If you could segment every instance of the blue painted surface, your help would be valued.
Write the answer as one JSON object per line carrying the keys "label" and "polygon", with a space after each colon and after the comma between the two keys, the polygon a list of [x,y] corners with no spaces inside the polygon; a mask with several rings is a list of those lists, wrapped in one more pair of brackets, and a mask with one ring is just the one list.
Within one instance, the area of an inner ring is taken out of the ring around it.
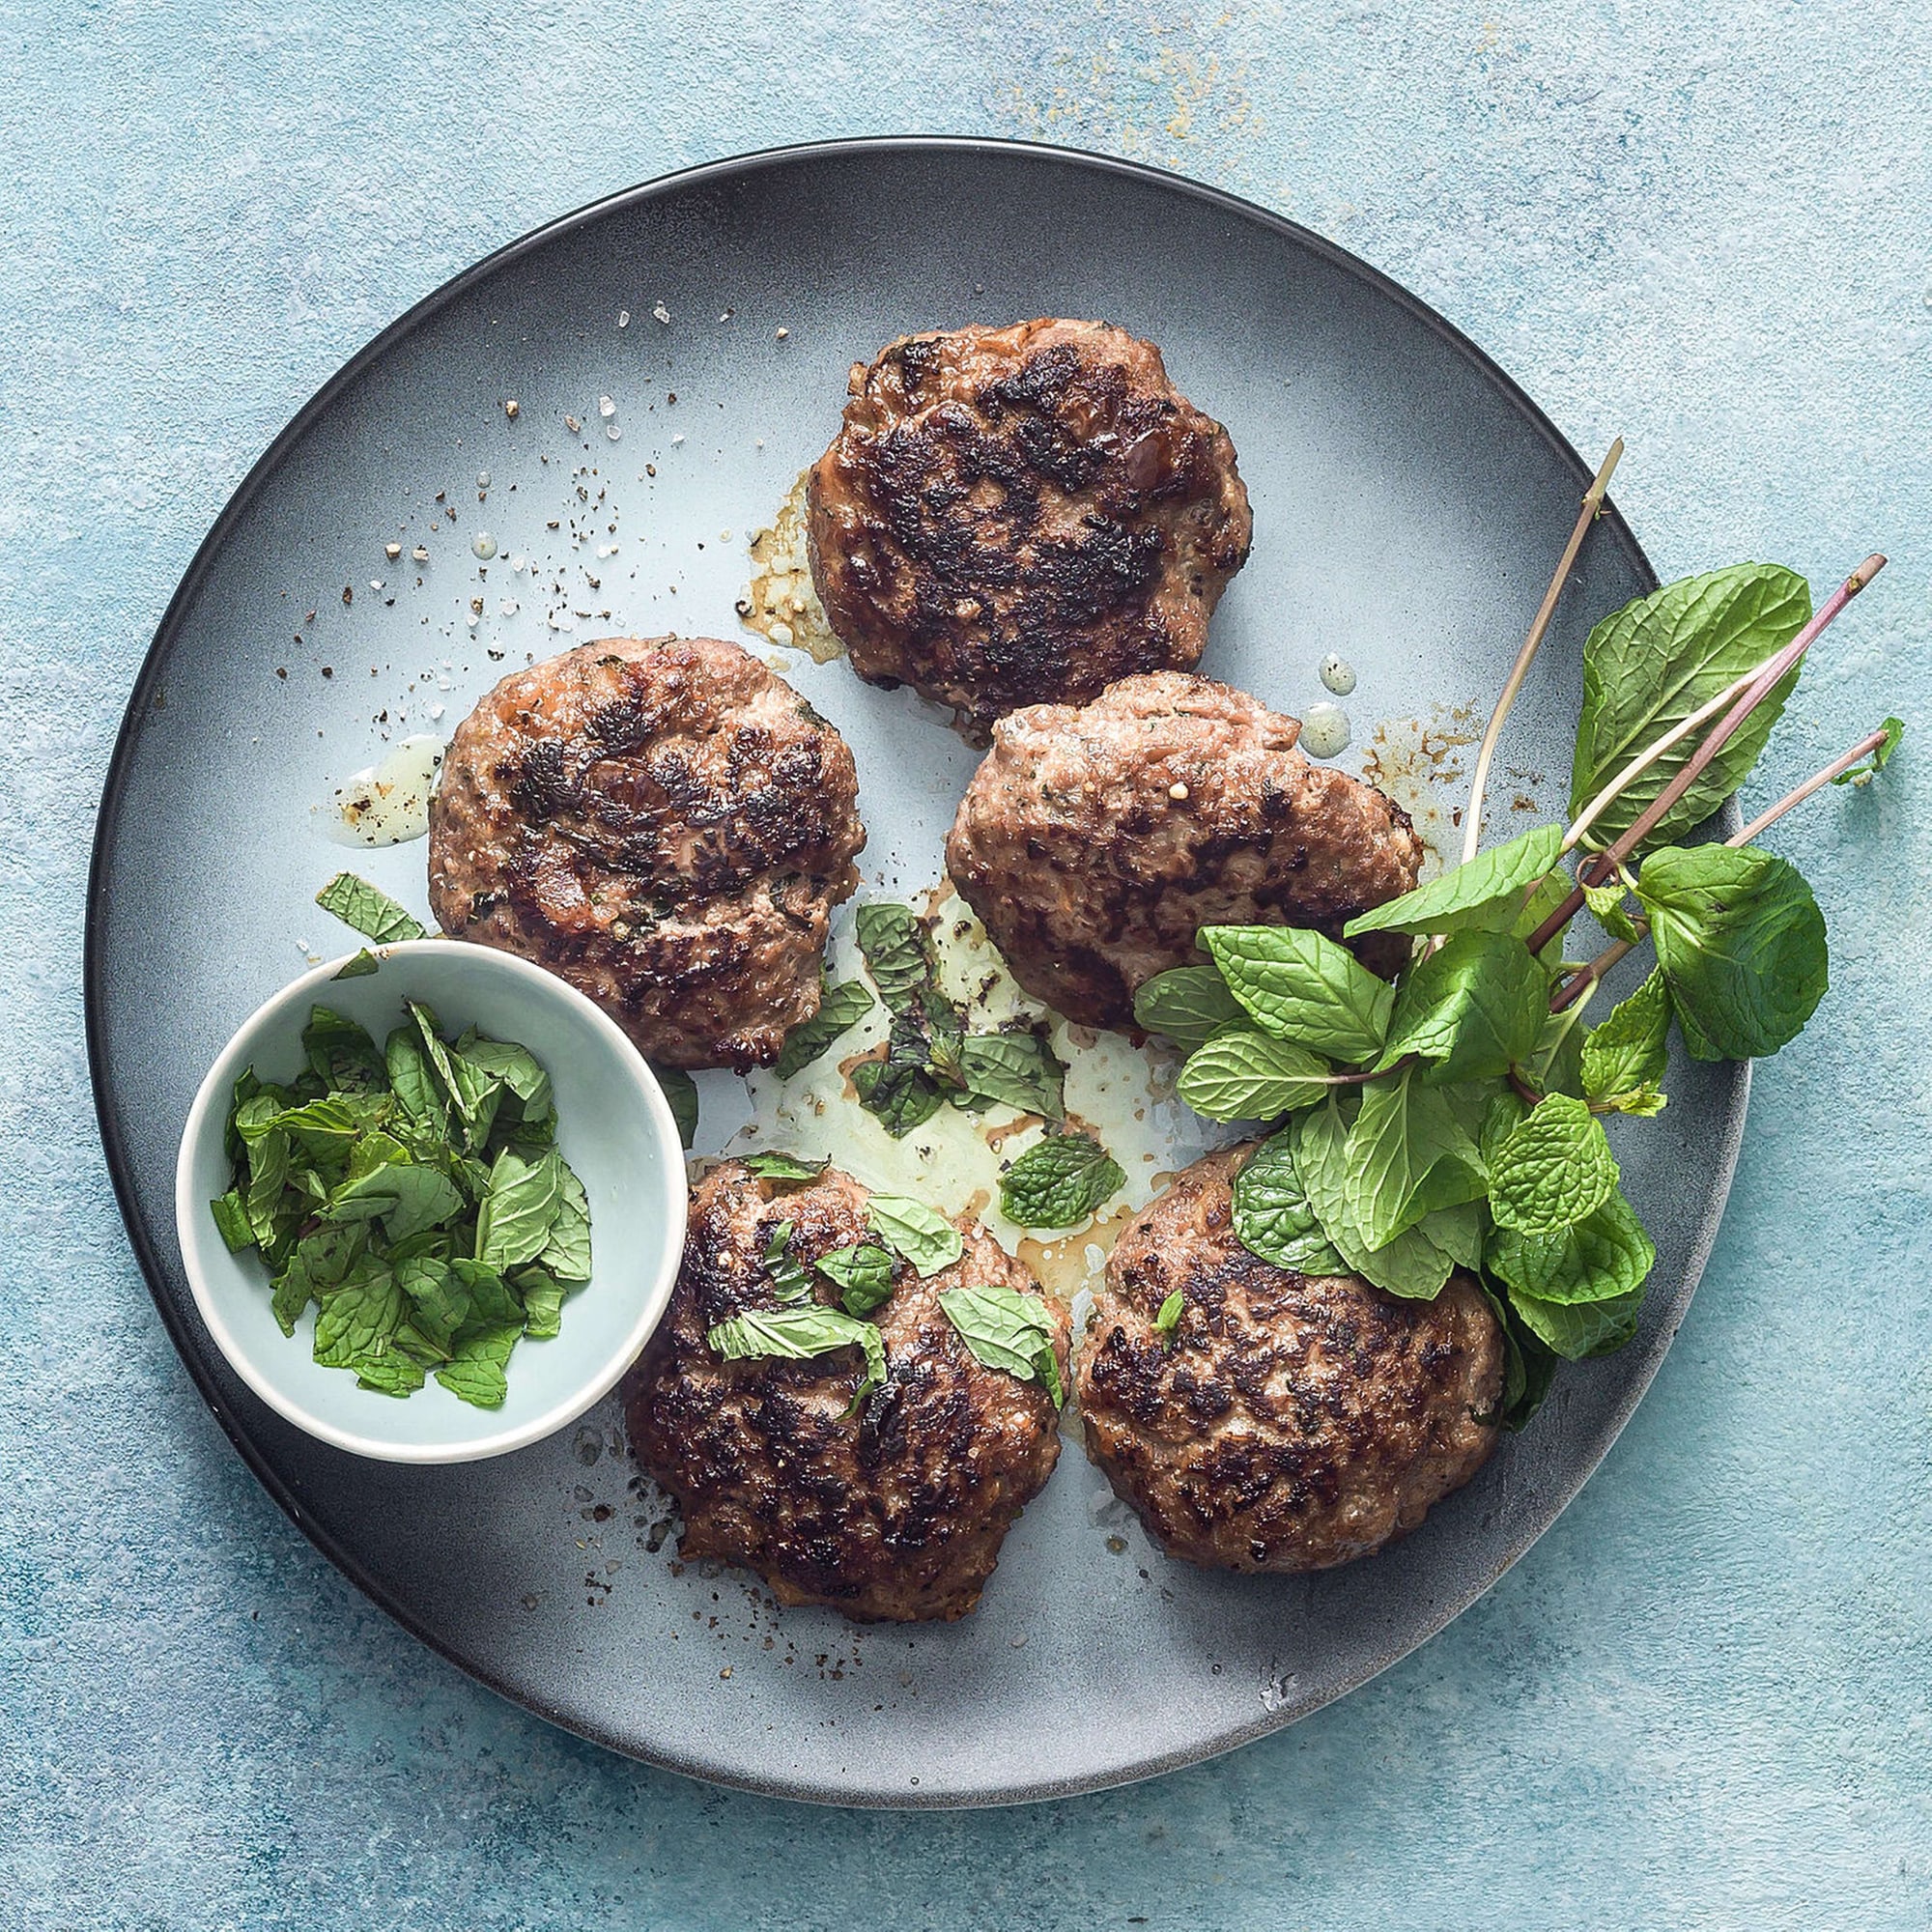
{"label": "blue painted surface", "polygon": [[1028,135],[1146,157],[1246,193],[1313,225],[1417,290],[1498,355],[1586,452],[1630,438],[1616,495],[1665,575],[1759,554],[1832,581],[1874,544],[1895,561],[1824,648],[1751,795],[1760,801],[1890,708],[1931,724],[1932,12],[1912,6],[1570,7],[1495,14],[1451,5],[1050,5],[1029,25],[961,0],[852,8],[543,5],[213,7],[0,0],[0,704],[5,706],[0,975],[7,1198],[0,1305],[0,1926],[1921,1926],[1932,1922],[1932,1238],[1926,1232],[1929,756],[1922,744],[1867,794],[1831,793],[1773,839],[1815,879],[1833,927],[1833,995],[1810,1034],[1760,1070],[1747,1152],[1707,1284],[1638,1418],[1576,1506],[1492,1595],[1425,1650],[1340,1706],[1233,1758],[1135,1790],[1015,1813],[906,1817],[826,1813],[723,1794],[607,1757],[481,1692],[360,1601],[262,1495],[192,1394],[124,1244],[88,1108],[77,982],[87,840],[123,697],[172,586],[225,497],[283,420],[369,333],[474,256],[564,208],[695,159],[792,139],[912,128]]}

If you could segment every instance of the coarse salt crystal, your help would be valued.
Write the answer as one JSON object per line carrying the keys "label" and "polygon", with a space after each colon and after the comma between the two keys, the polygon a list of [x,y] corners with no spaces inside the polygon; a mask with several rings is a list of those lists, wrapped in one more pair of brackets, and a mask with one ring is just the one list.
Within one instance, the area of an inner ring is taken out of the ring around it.
{"label": "coarse salt crystal", "polygon": [[653,306],[652,313],[654,318],[662,324],[668,325],[670,318],[669,312],[662,301]]}

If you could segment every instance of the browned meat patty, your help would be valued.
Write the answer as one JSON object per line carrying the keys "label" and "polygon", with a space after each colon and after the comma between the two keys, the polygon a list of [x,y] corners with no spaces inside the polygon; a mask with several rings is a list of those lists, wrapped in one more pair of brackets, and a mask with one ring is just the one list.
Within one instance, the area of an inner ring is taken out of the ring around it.
{"label": "browned meat patty", "polygon": [[[895,1266],[894,1294],[874,1315],[887,1354],[888,1381],[851,1418],[845,1413],[866,1370],[856,1346],[807,1360],[721,1360],[706,1345],[706,1329],[742,1312],[778,1307],[763,1256],[777,1227],[790,1221],[789,1255],[811,1271],[817,1300],[836,1305],[838,1292],[810,1264],[833,1249],[867,1239],[867,1188],[837,1170],[781,1194],[733,1161],[710,1172],[695,1192],[682,1271],[668,1314],[624,1387],[630,1438],[638,1463],[671,1493],[683,1515],[682,1557],[721,1559],[758,1571],[783,1604],[824,1603],[858,1620],[956,1619],[974,1609],[1009,1528],[1049,1477],[1059,1453],[1056,1407],[1040,1385],[979,1364],[938,1305],[938,1293],[953,1287],[996,1285],[1037,1295],[1032,1277],[977,1225],[962,1225],[964,1251],[959,1263],[923,1281],[902,1262]],[[1066,1320],[1042,1299],[1056,1322],[1056,1355],[1066,1360]]]}
{"label": "browned meat patty", "polygon": [[884,685],[902,683],[985,721],[1037,701],[1085,701],[1126,673],[1199,663],[1210,613],[1249,550],[1253,523],[1229,435],[1173,388],[1157,348],[1105,323],[1042,319],[1008,327],[922,332],[890,345],[869,366],[854,365],[842,430],[810,475],[809,550],[817,592],[860,676]]}
{"label": "browned meat patty", "polygon": [[[1202,1566],[1251,1572],[1313,1572],[1369,1554],[1419,1524],[1432,1505],[1468,1480],[1489,1457],[1498,1432],[1485,1421],[1502,1391],[1503,1345],[1494,1314],[1471,1280],[1454,1275],[1434,1303],[1400,1300],[1354,1277],[1311,1279],[1261,1261],[1233,1233],[1231,1180],[1254,1146],[1213,1153],[1188,1169],[1122,1232],[1094,1302],[1094,1322],[1078,1343],[1078,1383],[1090,1456],[1168,1553]],[[1173,1350],[1152,1327],[1160,1304],[1178,1288],[1185,1298]]]}
{"label": "browned meat patty", "polygon": [[[1155,973],[1202,958],[1193,938],[1202,923],[1282,923],[1313,927],[1338,939],[1348,919],[1413,888],[1424,849],[1406,815],[1381,793],[1348,775],[1310,763],[1294,747],[1300,724],[1231,687],[1181,672],[1124,678],[1088,706],[1037,705],[1004,719],[959,807],[947,845],[948,871],[1027,990],[1077,1023],[1119,1030],[1132,1025],[1132,992]],[[1391,976],[1408,956],[1407,938],[1376,934],[1354,949],[1373,970]]]}
{"label": "browned meat patty", "polygon": [[501,680],[455,731],[431,809],[430,900],[447,933],[519,953],[553,970],[606,1008],[649,1058],[676,1066],[747,1068],[776,1060],[786,1031],[817,1010],[830,910],[856,890],[855,855],[865,846],[853,759],[840,735],[784,682],[734,642],[670,638],[592,641]]}

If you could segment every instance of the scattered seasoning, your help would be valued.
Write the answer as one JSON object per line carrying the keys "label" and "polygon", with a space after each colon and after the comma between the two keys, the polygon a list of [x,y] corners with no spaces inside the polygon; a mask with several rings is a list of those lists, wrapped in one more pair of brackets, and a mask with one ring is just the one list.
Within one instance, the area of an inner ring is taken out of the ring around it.
{"label": "scattered seasoning", "polygon": [[384,556],[391,561],[395,561],[400,557],[402,549],[400,543],[391,542],[384,545]]}
{"label": "scattered seasoning", "polygon": [[478,531],[472,539],[471,546],[472,554],[481,560],[489,560],[497,554],[497,545],[493,535],[487,531]]}
{"label": "scattered seasoning", "polygon": [[346,584],[343,589],[341,599],[342,603],[346,606],[353,605],[353,587]]}
{"label": "scattered seasoning", "polygon": [[618,312],[617,321],[617,327],[622,328],[628,327],[631,318],[629,309],[622,309]]}
{"label": "scattered seasoning", "polygon": [[652,309],[653,316],[661,325],[668,325],[670,321],[670,315],[664,303],[660,300]]}
{"label": "scattered seasoning", "polygon": [[776,331],[776,339],[781,341],[788,339],[789,331],[787,327],[781,327]]}
{"label": "scattered seasoning", "polygon": [[430,556],[425,546],[418,545],[412,549],[411,554],[413,561],[420,563],[426,562]]}
{"label": "scattered seasoning", "polygon": [[567,429],[574,434],[580,431],[582,426],[580,419],[567,413],[564,419]]}
{"label": "scattered seasoning", "polygon": [[599,396],[598,405],[598,412],[600,417],[607,420],[614,415],[616,412],[616,407],[612,398],[607,394]]}
{"label": "scattered seasoning", "polygon": [[520,415],[520,403],[515,399],[507,399],[503,406],[506,417],[513,420]]}

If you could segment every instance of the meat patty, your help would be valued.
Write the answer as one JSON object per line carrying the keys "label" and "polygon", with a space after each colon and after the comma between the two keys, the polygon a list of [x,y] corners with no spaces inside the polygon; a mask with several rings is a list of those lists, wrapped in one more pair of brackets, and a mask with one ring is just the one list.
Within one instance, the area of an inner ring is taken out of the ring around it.
{"label": "meat patty", "polygon": [[1082,702],[1127,673],[1199,663],[1210,611],[1248,554],[1253,522],[1229,434],[1173,388],[1157,348],[1103,322],[1038,320],[999,328],[976,327],[906,336],[852,371],[842,429],[810,474],[809,553],[817,591],[858,674],[877,684],[905,684],[984,721],[1037,701]]}
{"label": "meat patty", "polygon": [[[1204,958],[1193,943],[1198,926],[1213,923],[1308,925],[1338,939],[1348,919],[1413,888],[1424,850],[1406,815],[1379,791],[1343,773],[1310,763],[1295,747],[1300,724],[1231,687],[1181,672],[1162,672],[1123,679],[1088,706],[1037,705],[1004,719],[958,809],[946,849],[950,878],[985,925],[1021,985],[1072,1021],[1106,1029],[1131,1026],[1133,990],[1157,972]],[[1407,959],[1410,942],[1399,933],[1368,936],[1354,950],[1370,968],[1389,977]]]}
{"label": "meat patty", "polygon": [[[1233,1228],[1231,1179],[1254,1150],[1252,1144],[1214,1153],[1190,1167],[1122,1232],[1094,1300],[1094,1321],[1078,1343],[1078,1383],[1090,1455],[1167,1553],[1202,1566],[1257,1573],[1322,1570],[1374,1552],[1421,1522],[1431,1506],[1468,1480],[1489,1457],[1498,1431],[1487,1420],[1502,1392],[1503,1342],[1495,1316],[1471,1279],[1455,1274],[1433,1303],[1396,1299],[1357,1277],[1309,1278],[1265,1263],[1239,1244]],[[1160,1304],[1177,1289],[1185,1298],[1171,1352],[1152,1326]]]}
{"label": "meat patty", "polygon": [[501,680],[455,731],[430,812],[430,898],[448,934],[514,952],[554,971],[606,1008],[648,1057],[670,1065],[750,1067],[776,1060],[786,1031],[817,1010],[830,911],[856,890],[855,855],[865,846],[853,759],[840,735],[781,679],[732,641],[670,638],[592,641]]}
{"label": "meat patty", "polygon": [[[857,1346],[805,1360],[723,1360],[707,1346],[706,1330],[737,1314],[779,1307],[764,1254],[778,1227],[792,1224],[787,1253],[810,1272],[816,1300],[836,1306],[839,1291],[811,1264],[833,1249],[868,1239],[866,1187],[836,1170],[783,1193],[731,1161],[706,1175],[694,1196],[682,1271],[668,1313],[624,1388],[630,1439],[639,1463],[672,1494],[684,1518],[681,1556],[717,1558],[758,1571],[783,1604],[824,1603],[858,1620],[956,1619],[974,1609],[1009,1526],[1045,1483],[1059,1455],[1056,1405],[1040,1385],[978,1363],[939,1304],[941,1290],[992,1284],[1038,1296],[1033,1278],[976,1224],[960,1226],[965,1248],[959,1262],[924,1280],[898,1262],[892,1297],[874,1314],[886,1353],[888,1380],[853,1416],[846,1413],[866,1369]],[[1041,1297],[1056,1326],[1055,1355],[1067,1359],[1066,1319]]]}

